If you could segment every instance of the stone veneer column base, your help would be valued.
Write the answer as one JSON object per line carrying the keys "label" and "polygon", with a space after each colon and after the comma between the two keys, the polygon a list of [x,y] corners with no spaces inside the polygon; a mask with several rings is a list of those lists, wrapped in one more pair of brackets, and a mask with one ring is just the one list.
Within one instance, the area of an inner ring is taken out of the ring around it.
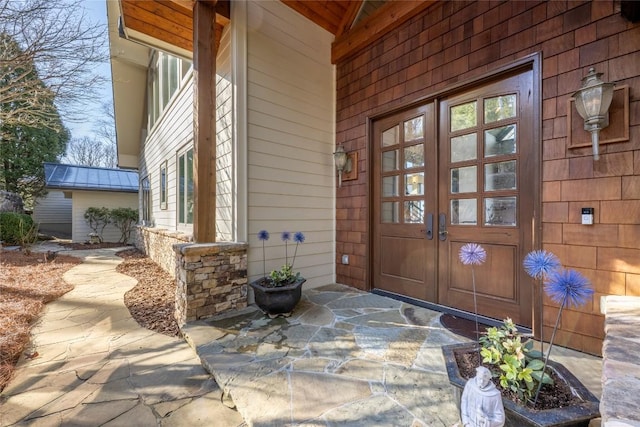
{"label": "stone veneer column base", "polygon": [[175,318],[180,326],[192,321],[207,318],[231,309],[241,309],[247,307],[247,243],[225,242],[218,243],[189,243],[172,245],[176,256],[176,305]]}

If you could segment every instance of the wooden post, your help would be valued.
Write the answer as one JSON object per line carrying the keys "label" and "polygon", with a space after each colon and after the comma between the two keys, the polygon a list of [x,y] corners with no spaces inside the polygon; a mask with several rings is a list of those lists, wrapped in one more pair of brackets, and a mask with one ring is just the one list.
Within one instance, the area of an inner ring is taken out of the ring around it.
{"label": "wooden post", "polygon": [[216,241],[216,125],[215,121],[216,105],[216,45],[215,41],[216,5],[216,0],[195,0],[193,10],[193,57],[194,95],[194,216],[193,233],[194,241],[198,243],[211,243]]}

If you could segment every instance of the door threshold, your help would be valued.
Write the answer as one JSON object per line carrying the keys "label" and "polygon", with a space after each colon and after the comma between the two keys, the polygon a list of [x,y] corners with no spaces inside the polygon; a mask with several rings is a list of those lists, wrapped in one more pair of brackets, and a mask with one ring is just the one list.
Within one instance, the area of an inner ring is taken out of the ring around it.
{"label": "door threshold", "polygon": [[[462,318],[473,321],[476,319],[474,313],[469,312],[433,303],[417,299],[403,295],[379,289],[371,289],[371,293],[387,297],[393,299],[435,311],[456,316]],[[482,323],[490,326],[499,327],[503,325],[503,320],[496,319],[481,315],[477,315],[478,323]],[[523,335],[532,337],[533,333],[532,329],[521,325],[517,325],[519,332]]]}

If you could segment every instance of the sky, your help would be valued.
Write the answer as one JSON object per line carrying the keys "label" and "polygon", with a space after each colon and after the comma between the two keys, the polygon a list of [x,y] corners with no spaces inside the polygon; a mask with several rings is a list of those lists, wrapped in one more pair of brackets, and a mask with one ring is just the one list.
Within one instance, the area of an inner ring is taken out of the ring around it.
{"label": "sky", "polygon": [[[98,92],[101,101],[87,111],[87,119],[79,123],[66,121],[65,124],[71,132],[72,139],[79,139],[87,136],[93,138],[95,129],[97,126],[96,122],[102,114],[100,102],[108,102],[112,105],[113,101],[110,64],[107,62],[98,66],[97,71],[108,80],[103,86],[91,88]],[[93,22],[98,22],[106,27],[107,23],[106,4],[106,0],[85,0],[82,2],[89,18]],[[108,39],[108,35],[105,29],[105,38]],[[108,40],[105,41],[107,47],[108,45]]]}

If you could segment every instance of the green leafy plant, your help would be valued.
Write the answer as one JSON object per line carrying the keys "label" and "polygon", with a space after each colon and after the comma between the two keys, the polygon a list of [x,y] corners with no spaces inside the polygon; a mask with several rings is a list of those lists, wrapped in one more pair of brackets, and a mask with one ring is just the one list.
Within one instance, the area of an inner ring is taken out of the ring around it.
{"label": "green leafy plant", "polygon": [[127,245],[133,229],[138,220],[138,211],[130,208],[115,208],[110,211],[109,216],[111,223],[115,225],[120,230],[121,234],[119,241]]}
{"label": "green leafy plant", "polygon": [[[34,221],[29,215],[12,212],[0,212],[0,240],[7,244],[17,244],[22,245],[24,240],[24,234],[34,226]],[[36,238],[37,236],[37,226],[36,228]]]}
{"label": "green leafy plant", "polygon": [[483,363],[495,366],[494,375],[498,375],[500,386],[504,389],[512,391],[523,402],[530,399],[534,394],[539,383],[553,384],[552,378],[544,372],[545,364],[542,358],[543,356],[541,352],[533,349],[534,342],[526,337],[523,342],[523,336],[519,333],[512,319],[506,318],[502,326],[488,328],[486,335],[482,336],[479,341],[482,347],[480,351]]}
{"label": "green leafy plant", "polygon": [[88,225],[98,237],[99,241],[103,242],[102,234],[105,228],[110,222],[110,212],[108,208],[104,207],[99,208],[95,207],[89,207],[84,214],[84,218]]}
{"label": "green leafy plant", "polygon": [[300,273],[298,272],[294,274],[292,265],[284,264],[280,270],[274,270],[270,272],[269,277],[274,285],[275,286],[283,286],[294,282],[300,279]]}
{"label": "green leafy plant", "polygon": [[293,236],[293,240],[296,244],[294,254],[290,263],[289,264],[288,249],[288,243],[292,238],[291,233],[286,231],[281,233],[281,238],[285,245],[285,264],[278,270],[272,270],[267,277],[266,272],[265,241],[269,240],[270,234],[265,230],[261,230],[258,234],[258,239],[262,241],[263,259],[263,268],[265,276],[261,280],[261,285],[268,287],[281,287],[295,282],[301,279],[300,272],[294,273],[293,268],[297,252],[298,246],[305,241],[305,235],[301,232],[296,232]]}

